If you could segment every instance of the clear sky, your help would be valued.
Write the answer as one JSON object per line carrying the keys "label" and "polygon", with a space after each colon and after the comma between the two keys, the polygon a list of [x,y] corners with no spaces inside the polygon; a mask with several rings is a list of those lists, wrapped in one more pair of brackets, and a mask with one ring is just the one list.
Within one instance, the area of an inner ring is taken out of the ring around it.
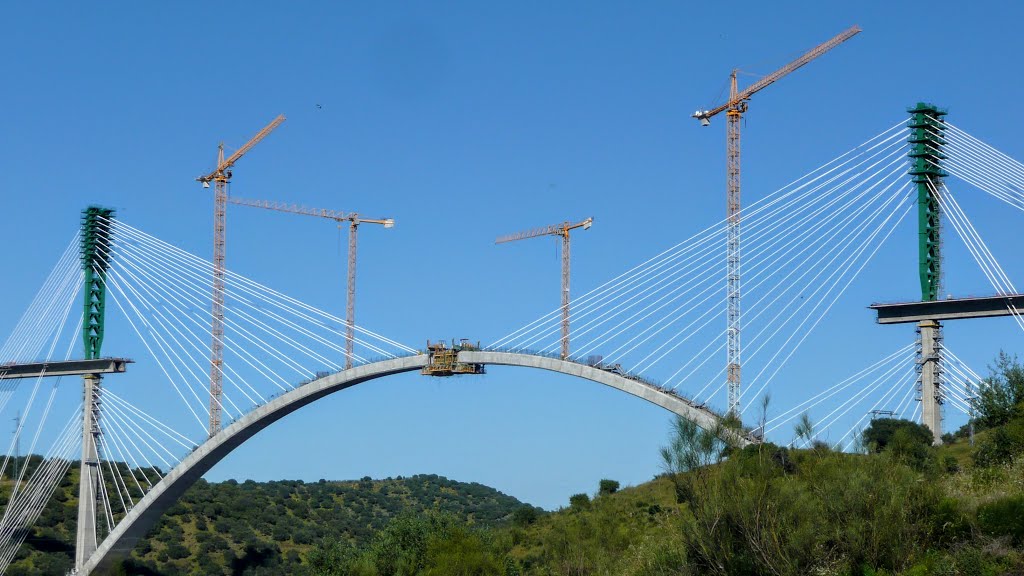
{"label": "clear sky", "polygon": [[[289,120],[237,164],[231,193],[396,218],[394,230],[363,229],[360,248],[359,323],[416,348],[428,339],[460,337],[491,341],[558,306],[558,258],[552,241],[495,247],[495,236],[534,226],[593,216],[596,224],[573,244],[574,292],[592,288],[723,217],[725,177],[724,121],[702,130],[688,115],[719,97],[733,67],[763,75],[855,23],[864,33],[752,98],[743,133],[743,198],[755,200],[906,117],[905,107],[923,99],[950,109],[950,121],[1016,158],[1023,157],[1013,105],[1024,86],[1014,64],[1022,50],[1020,6],[1007,2],[740,2],[728,3],[638,2],[348,2],[6,3],[0,10],[0,48],[5,55],[0,182],[7,217],[0,235],[5,272],[0,294],[0,334],[12,327],[78,226],[79,211],[90,202],[115,207],[124,221],[207,259],[211,252],[212,194],[192,180],[213,167],[218,141],[237,148],[278,113]],[[547,509],[565,504],[572,493],[595,490],[601,477],[637,484],[660,472],[657,451],[668,433],[669,415],[644,402],[584,381],[495,367],[485,378],[436,380],[409,375],[354,388],[309,407],[266,430],[211,471],[209,479],[337,479],[434,473],[487,484]],[[341,316],[344,311],[342,236],[330,222],[238,208],[229,209],[228,268]],[[849,291],[814,347],[795,360],[805,378],[776,393],[780,407],[817,385],[846,377],[914,338],[912,329],[875,326],[866,303],[917,297],[915,230],[907,225]],[[1021,219],[988,196],[963,190],[958,196],[1013,279],[1021,273],[1015,231]],[[1000,348],[1019,351],[1021,333],[1009,319],[948,328],[947,343],[980,371]],[[991,292],[974,263],[951,247],[947,284],[958,294]],[[437,269],[438,254],[466,266]],[[106,352],[142,357],[142,350]],[[129,386],[158,385],[139,378]]]}

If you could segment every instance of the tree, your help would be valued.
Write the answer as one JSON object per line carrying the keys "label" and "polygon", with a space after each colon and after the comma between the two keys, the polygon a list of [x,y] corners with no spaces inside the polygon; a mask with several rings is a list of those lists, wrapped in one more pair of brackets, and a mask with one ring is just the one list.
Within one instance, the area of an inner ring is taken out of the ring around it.
{"label": "tree", "polygon": [[570,508],[577,511],[589,508],[591,502],[589,496],[585,493],[580,493],[570,496]]}
{"label": "tree", "polygon": [[602,479],[599,483],[599,495],[608,495],[617,492],[620,487],[620,483],[618,481],[607,479]]}
{"label": "tree", "polygon": [[426,568],[423,573],[424,576],[500,576],[503,572],[501,564],[487,548],[479,535],[462,526],[457,526],[444,535],[432,537],[428,543],[427,552]]}
{"label": "tree", "polygon": [[307,560],[314,575],[319,576],[342,576],[348,570],[349,566],[358,555],[356,548],[347,542],[334,539],[324,541],[310,552]]}
{"label": "tree", "polygon": [[450,514],[431,512],[416,514],[410,512],[399,516],[391,520],[386,527],[375,535],[369,551],[377,570],[381,574],[414,574],[424,569],[426,562],[426,555],[428,543],[432,537],[445,538],[456,524],[456,519]]}
{"label": "tree", "polygon": [[537,509],[529,505],[525,505],[517,509],[516,509],[512,516],[513,523],[517,526],[524,527],[535,523],[539,517],[539,513]]}
{"label": "tree", "polygon": [[900,450],[907,451],[912,444],[919,444],[926,446],[932,445],[932,432],[924,425],[907,420],[890,418],[879,418],[872,421],[863,433],[863,441],[866,447],[872,452],[879,453],[883,451],[892,443],[897,431],[906,431],[900,434],[899,444]]}
{"label": "tree", "polygon": [[930,458],[932,454],[930,446],[932,439],[930,432],[926,437],[922,435],[920,429],[924,426],[916,425],[921,427],[903,426],[895,429],[884,451],[895,459],[917,470],[924,470],[932,460]]}
{"label": "tree", "polygon": [[975,405],[977,412],[975,420],[978,427],[985,428],[992,428],[1006,423],[1016,415],[1024,415],[1024,367],[1019,362],[1016,356],[1011,356],[1000,350],[994,366],[990,366],[990,375],[979,385],[978,396]]}
{"label": "tree", "polygon": [[719,425],[716,430],[704,430],[691,421],[677,416],[673,423],[669,445],[660,449],[664,469],[675,487],[677,501],[681,503],[689,500],[693,494],[692,482],[704,482],[703,471],[710,465],[720,462],[728,451],[735,448],[722,438],[735,438],[735,429],[729,428],[729,423]]}
{"label": "tree", "polygon": [[814,439],[814,425],[808,413],[804,412],[800,417],[794,427],[794,437],[793,445],[800,441],[804,444],[811,444]]}
{"label": "tree", "polygon": [[1024,418],[1013,420],[990,431],[980,443],[972,456],[976,465],[986,467],[1003,464],[1012,461],[1018,454],[1024,454]]}

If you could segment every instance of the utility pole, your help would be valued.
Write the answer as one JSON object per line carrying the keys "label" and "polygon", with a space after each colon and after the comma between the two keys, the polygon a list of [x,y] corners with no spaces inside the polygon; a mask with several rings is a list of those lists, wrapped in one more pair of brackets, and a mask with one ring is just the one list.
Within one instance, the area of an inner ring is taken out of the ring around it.
{"label": "utility pole", "polygon": [[227,201],[233,204],[296,214],[312,216],[333,220],[340,224],[347,221],[349,225],[346,301],[346,369],[352,368],[353,362],[354,348],[356,281],[356,266],[358,225],[366,223],[383,225],[385,229],[394,228],[394,220],[390,218],[382,219],[361,218],[357,213],[348,213],[341,211],[326,209],[309,208],[297,205],[263,200],[256,200],[233,197],[228,197]]}
{"label": "utility pole", "polygon": [[233,165],[247,152],[285,120],[284,115],[279,115],[251,139],[228,158],[224,158],[224,143],[219,144],[216,170],[195,179],[208,189],[210,181],[214,182],[214,235],[213,258],[213,278],[211,336],[210,401],[209,436],[215,435],[221,428],[223,368],[224,298],[224,283],[226,240],[226,209],[228,184],[231,178]]}
{"label": "utility pole", "polygon": [[740,412],[741,378],[741,291],[740,274],[741,270],[740,229],[741,196],[740,189],[740,135],[741,119],[748,108],[747,101],[754,94],[839,45],[861,31],[858,26],[853,26],[829,40],[813,48],[800,57],[772,73],[760,79],[742,91],[737,90],[737,69],[732,71],[730,77],[730,96],[727,102],[708,110],[698,110],[691,116],[700,121],[702,126],[709,126],[711,117],[726,111],[727,121],[727,326],[727,362],[728,412],[739,418]]}
{"label": "utility pole", "polygon": [[498,244],[547,235],[561,236],[562,240],[561,273],[561,359],[568,359],[570,354],[569,339],[570,299],[570,231],[577,228],[587,230],[592,226],[593,218],[588,218],[580,222],[574,223],[567,222],[529,230],[497,238],[494,243]]}

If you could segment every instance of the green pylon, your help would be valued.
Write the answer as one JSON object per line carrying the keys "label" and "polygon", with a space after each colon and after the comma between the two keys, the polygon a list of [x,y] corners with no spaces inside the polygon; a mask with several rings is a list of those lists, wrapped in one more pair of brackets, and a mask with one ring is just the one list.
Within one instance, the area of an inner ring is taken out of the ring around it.
{"label": "green pylon", "polygon": [[91,206],[82,211],[80,255],[84,274],[84,304],[82,329],[85,352],[85,359],[99,359],[104,333],[104,321],[106,286],[106,274],[109,267],[111,228],[111,220],[115,210]]}
{"label": "green pylon", "polygon": [[941,270],[940,207],[936,194],[941,188],[941,180],[948,174],[941,169],[941,161],[946,157],[941,153],[945,143],[945,124],[943,118],[947,112],[929,104],[919,103],[907,111],[911,114],[909,139],[911,166],[909,171],[917,188],[919,224],[919,272],[923,301],[936,301],[940,292]]}

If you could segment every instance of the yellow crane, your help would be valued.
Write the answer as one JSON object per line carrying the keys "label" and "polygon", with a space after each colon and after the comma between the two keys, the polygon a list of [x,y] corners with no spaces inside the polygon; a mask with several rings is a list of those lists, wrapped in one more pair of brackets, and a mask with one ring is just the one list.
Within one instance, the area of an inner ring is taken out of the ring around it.
{"label": "yellow crane", "polygon": [[349,222],[346,318],[346,369],[351,368],[354,348],[355,283],[356,279],[357,231],[360,224],[378,224],[391,229],[394,225],[394,220],[390,218],[382,219],[361,218],[358,214],[328,209],[309,208],[295,204],[262,200],[257,200],[232,197],[228,197],[227,201],[232,204],[290,213],[324,218],[336,221],[339,225],[343,222]]}
{"label": "yellow crane", "polygon": [[575,224],[568,221],[561,223],[532,229],[496,238],[495,244],[504,243],[542,236],[562,236],[562,285],[561,308],[562,315],[561,330],[561,357],[566,360],[569,356],[569,324],[570,282],[570,231],[579,228],[586,230],[592,226],[593,218],[591,217]]}
{"label": "yellow crane", "polygon": [[212,317],[211,330],[212,338],[211,351],[209,436],[215,435],[221,429],[221,401],[223,393],[222,382],[224,315],[224,268],[226,240],[225,236],[227,187],[232,175],[232,168],[237,161],[285,120],[285,115],[279,115],[228,158],[224,159],[224,145],[222,141],[218,148],[217,167],[211,172],[195,179],[206,188],[210,188],[210,182],[214,182],[214,231]]}
{"label": "yellow crane", "polygon": [[698,109],[692,116],[701,122],[701,126],[709,126],[711,117],[726,111],[727,121],[727,359],[728,411],[738,416],[741,377],[740,326],[740,121],[747,108],[747,101],[752,95],[813,60],[860,32],[859,26],[854,25],[831,39],[811,49],[795,60],[757,81],[742,91],[737,88],[737,69],[733,70],[730,77],[730,95],[728,101],[709,110]]}

